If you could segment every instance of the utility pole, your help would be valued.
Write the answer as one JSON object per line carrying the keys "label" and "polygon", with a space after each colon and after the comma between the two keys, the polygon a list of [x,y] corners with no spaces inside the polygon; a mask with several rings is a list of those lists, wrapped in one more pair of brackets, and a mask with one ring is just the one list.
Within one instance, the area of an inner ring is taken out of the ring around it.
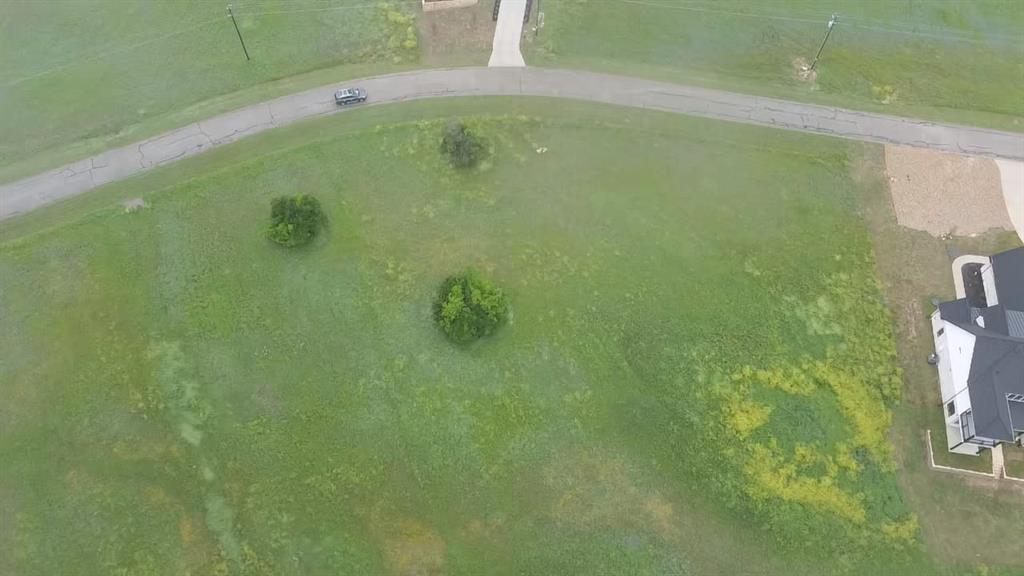
{"label": "utility pole", "polygon": [[829,21],[826,34],[809,69],[811,71],[815,70],[816,64],[829,38],[834,25],[838,22],[838,16],[833,13]]}
{"label": "utility pole", "polygon": [[232,5],[228,3],[227,11],[236,31],[239,40],[247,61],[251,60],[250,59],[245,44],[232,11]]}

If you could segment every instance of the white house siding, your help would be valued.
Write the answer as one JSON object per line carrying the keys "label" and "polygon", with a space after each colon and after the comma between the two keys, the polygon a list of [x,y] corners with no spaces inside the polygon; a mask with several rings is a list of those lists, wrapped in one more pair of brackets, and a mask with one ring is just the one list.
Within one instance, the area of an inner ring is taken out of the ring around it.
{"label": "white house siding", "polygon": [[991,263],[990,263],[982,267],[981,271],[984,290],[986,298],[986,304],[989,306],[993,306],[998,304],[998,299],[995,287],[994,271]]}
{"label": "white house siding", "polygon": [[[931,317],[934,345],[938,359],[937,363],[942,401],[942,409],[946,424],[947,446],[951,452],[976,456],[980,450],[977,446],[963,443],[959,417],[971,407],[967,383],[973,354],[975,339],[974,335],[952,324],[945,322],[936,311]],[[950,401],[955,405],[952,417],[947,410],[947,405]]]}
{"label": "white house siding", "polygon": [[947,439],[947,446],[949,451],[960,454],[975,456],[979,454],[982,448],[976,445],[968,443],[962,443],[962,433],[959,424],[947,423],[946,427]]}
{"label": "white house siding", "polygon": [[[940,387],[943,404],[957,396],[967,388],[967,381],[973,354],[974,336],[954,325],[944,322],[937,311],[931,317],[933,337],[938,362],[937,366],[939,374]],[[969,399],[962,410],[958,405],[956,415],[969,408]]]}
{"label": "white house siding", "polygon": [[[944,400],[951,397],[956,397],[957,403],[957,414],[961,413],[970,408],[968,395],[960,393],[967,391],[967,384],[970,372],[976,336],[953,324],[945,323],[946,352],[952,377],[952,394],[948,397],[944,396]],[[967,403],[961,406],[961,401]]]}

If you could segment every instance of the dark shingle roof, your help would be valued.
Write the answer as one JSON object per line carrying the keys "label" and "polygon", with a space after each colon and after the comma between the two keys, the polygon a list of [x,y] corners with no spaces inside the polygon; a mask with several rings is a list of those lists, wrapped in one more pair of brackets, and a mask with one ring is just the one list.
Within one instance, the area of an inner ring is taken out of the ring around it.
{"label": "dark shingle roof", "polygon": [[1018,402],[1014,401],[1009,403],[1010,414],[1014,428],[1017,431],[1024,432],[1024,402]]}
{"label": "dark shingle roof", "polygon": [[984,318],[984,329],[1001,335],[1019,338],[1024,338],[1024,312],[1015,310],[1008,310],[1001,304],[978,310],[978,314]]}
{"label": "dark shingle roof", "polygon": [[943,302],[938,305],[941,318],[946,321],[958,324],[965,323],[970,323],[971,319],[971,310],[966,298],[947,302]]}
{"label": "dark shingle roof", "polygon": [[[1015,430],[1024,430],[1024,403],[1008,402],[1007,394],[1024,395],[1024,248],[1018,248],[991,256],[996,291],[999,304],[982,309],[972,308],[966,298],[938,304],[941,318],[971,333],[976,336],[968,382],[968,386],[975,431],[978,436],[1005,441],[1014,441]],[[979,316],[984,320],[983,328],[976,323]]]}
{"label": "dark shingle roof", "polygon": [[980,313],[984,320],[984,329],[1003,335],[1009,335],[1007,323],[1006,312],[1002,305],[997,305],[983,309]]}
{"label": "dark shingle roof", "polygon": [[1000,304],[1011,310],[1024,311],[1024,247],[999,253],[991,257],[997,295]]}
{"label": "dark shingle roof", "polygon": [[1014,436],[1006,394],[1024,394],[1024,342],[1018,339],[988,336],[977,330],[974,350],[968,382],[968,386],[976,434],[983,437],[1013,442]]}

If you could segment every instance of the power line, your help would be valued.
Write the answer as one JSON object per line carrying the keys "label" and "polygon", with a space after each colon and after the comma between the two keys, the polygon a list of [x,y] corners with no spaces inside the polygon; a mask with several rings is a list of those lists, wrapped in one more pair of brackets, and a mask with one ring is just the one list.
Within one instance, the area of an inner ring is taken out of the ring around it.
{"label": "power line", "polygon": [[625,4],[641,5],[669,9],[743,17],[757,19],[764,19],[803,23],[820,24],[819,20],[791,17],[786,16],[757,14],[715,9],[690,5],[668,5],[655,2],[645,2],[641,0],[610,0]]}
{"label": "power line", "polygon": [[[661,3],[638,0],[605,0],[611,2],[668,9],[747,18],[761,20],[769,20],[809,24],[820,24],[823,18],[813,19],[773,14],[741,12],[711,8],[704,6],[677,4],[670,5]],[[968,37],[953,31],[945,33],[933,33],[883,26],[874,26],[857,22],[877,22],[879,21],[844,18],[845,26],[878,32],[909,35],[935,39],[977,44],[990,44],[987,40]],[[1022,37],[997,34],[987,34],[991,38],[1011,42],[1015,40],[1020,40]]]}
{"label": "power line", "polygon": [[[303,9],[245,13],[244,16],[256,16],[279,15],[330,11],[369,8],[378,8],[383,5],[379,3],[373,4],[351,5],[335,6],[316,8]],[[412,1],[408,1],[400,4],[417,4],[418,2]]]}
{"label": "power line", "polygon": [[[991,44],[987,40],[963,36],[959,36],[955,33],[942,34],[917,31],[881,26],[872,26],[861,24],[852,21],[845,24],[845,26],[878,32],[916,36],[933,39],[976,44]],[[1012,42],[1021,38],[1001,35],[990,34],[991,38]]]}
{"label": "power line", "polygon": [[[189,28],[182,29],[136,43],[120,47],[63,63],[30,75],[25,76],[12,80],[2,86],[9,87],[53,73],[82,63],[100,59],[123,52],[128,51],[195,31],[215,23],[222,22],[224,18],[218,18],[201,22]],[[331,11],[353,9],[361,9],[378,7],[382,4],[377,3],[373,4],[366,4],[335,6],[307,9],[271,11],[248,13],[240,13],[239,16],[250,17]],[[398,4],[406,5],[417,4],[417,0],[409,0]]]}
{"label": "power line", "polygon": [[165,34],[142,42],[118,48],[112,50],[87,57],[71,61],[39,72],[34,74],[16,79],[6,84],[7,87],[14,86],[23,82],[41,77],[87,61],[95,60],[107,57],[118,53],[136,49],[140,47],[194,31],[212,24],[222,22],[224,18],[217,18],[219,19],[203,22],[192,27]]}
{"label": "power line", "polygon": [[[255,7],[272,6],[287,6],[292,3],[272,0],[262,0],[252,1],[242,0],[233,4],[235,8],[246,9],[251,9]],[[337,0],[303,0],[302,4],[319,4],[324,5],[328,4],[332,6],[341,8],[352,7],[360,7],[365,5],[380,6],[380,2],[373,4],[366,2],[359,4],[347,4],[341,3]],[[399,0],[391,3],[396,4],[419,4],[419,0]]]}
{"label": "power line", "polygon": [[[684,4],[675,4],[671,5],[643,0],[604,0],[611,2],[634,5],[735,17],[819,25],[822,20],[775,14],[741,12],[711,8],[706,5]],[[62,70],[71,66],[138,48],[201,29],[223,20],[219,18],[198,23],[189,28],[172,32],[140,42],[64,63],[39,72],[10,81],[4,86],[9,87]],[[883,26],[868,25],[864,22],[880,22],[875,20],[844,18],[844,26],[885,33],[908,35],[936,39],[988,45],[987,41],[963,36],[956,33],[934,33]],[[252,17],[322,12],[380,7],[379,3],[358,4],[291,10],[276,10],[239,14],[245,17]],[[1015,36],[988,34],[989,37],[1007,41],[1020,40]],[[250,2],[241,5],[248,6],[268,5],[266,2]],[[397,3],[408,5],[419,3],[415,0]]]}

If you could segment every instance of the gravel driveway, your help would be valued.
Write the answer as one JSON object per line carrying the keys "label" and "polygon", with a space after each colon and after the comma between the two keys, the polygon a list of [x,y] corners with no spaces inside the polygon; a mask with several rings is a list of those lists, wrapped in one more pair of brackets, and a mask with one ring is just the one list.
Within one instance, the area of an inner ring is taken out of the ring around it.
{"label": "gravel driveway", "polygon": [[893,205],[899,223],[903,226],[928,232],[937,237],[948,233],[963,236],[973,236],[994,228],[998,229],[1013,230],[1003,195],[999,169],[993,159],[970,157],[924,149],[899,146],[885,146],[886,175],[889,179]]}

